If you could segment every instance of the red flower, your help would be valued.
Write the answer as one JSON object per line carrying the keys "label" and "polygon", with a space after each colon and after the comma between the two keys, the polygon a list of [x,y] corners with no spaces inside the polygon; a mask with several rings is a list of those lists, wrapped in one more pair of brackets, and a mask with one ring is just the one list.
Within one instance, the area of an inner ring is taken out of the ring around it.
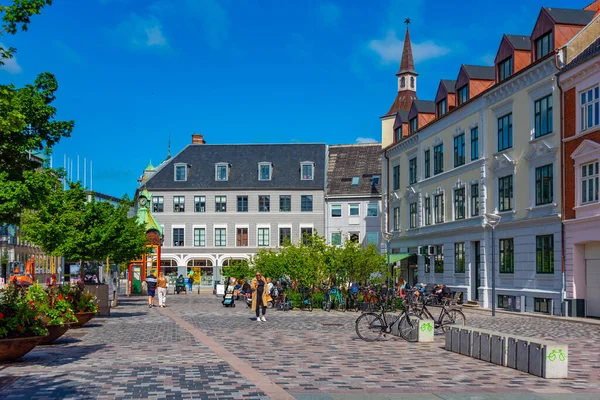
{"label": "red flower", "polygon": [[0,313],[0,318],[1,320],[4,316],[4,315],[1,311]]}
{"label": "red flower", "polygon": [[62,294],[60,294],[59,293],[58,300],[64,300],[64,298]]}
{"label": "red flower", "polygon": [[30,305],[34,305],[34,301],[32,300],[29,301]]}
{"label": "red flower", "polygon": [[17,328],[20,332],[21,330],[22,332],[23,328],[22,326],[18,326]]}

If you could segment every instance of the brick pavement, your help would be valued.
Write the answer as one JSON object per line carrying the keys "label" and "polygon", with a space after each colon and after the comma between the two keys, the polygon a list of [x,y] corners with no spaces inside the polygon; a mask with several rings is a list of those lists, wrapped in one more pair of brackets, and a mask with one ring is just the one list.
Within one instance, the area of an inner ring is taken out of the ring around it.
{"label": "brick pavement", "polygon": [[[19,362],[0,365],[0,398],[14,399],[77,398],[266,398],[264,380],[248,379],[235,368],[235,358],[220,357],[198,337],[198,329],[223,348],[255,369],[258,376],[265,376],[278,386],[299,399],[359,399],[413,398],[418,392],[420,399],[459,398],[486,399],[598,398],[600,394],[600,327],[568,322],[500,315],[494,319],[483,313],[467,312],[468,324],[517,334],[557,339],[569,343],[570,377],[566,380],[547,380],[445,351],[441,336],[432,344],[408,343],[394,337],[380,343],[366,343],[357,338],[353,328],[357,313],[289,312],[268,311],[266,324],[254,321],[252,312],[239,301],[236,308],[223,308],[218,299],[211,296],[169,296],[169,311],[146,308],[142,298],[122,301],[109,318],[97,319],[82,329],[72,330],[54,346],[38,347]],[[168,313],[184,318],[187,323],[177,323]]]}

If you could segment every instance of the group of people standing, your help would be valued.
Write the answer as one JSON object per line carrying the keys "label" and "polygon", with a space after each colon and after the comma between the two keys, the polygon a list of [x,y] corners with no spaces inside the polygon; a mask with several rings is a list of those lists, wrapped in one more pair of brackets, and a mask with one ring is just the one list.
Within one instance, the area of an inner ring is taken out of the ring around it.
{"label": "group of people standing", "polygon": [[235,277],[229,277],[229,285],[234,285],[234,294],[239,300],[239,296],[251,295],[252,301],[252,310],[255,311],[256,317],[256,321],[261,322],[266,322],[265,316],[268,303],[273,300],[270,295],[273,289],[273,284],[270,278],[266,278],[261,275],[260,271],[256,271],[255,276],[250,283],[242,279],[238,282]]}

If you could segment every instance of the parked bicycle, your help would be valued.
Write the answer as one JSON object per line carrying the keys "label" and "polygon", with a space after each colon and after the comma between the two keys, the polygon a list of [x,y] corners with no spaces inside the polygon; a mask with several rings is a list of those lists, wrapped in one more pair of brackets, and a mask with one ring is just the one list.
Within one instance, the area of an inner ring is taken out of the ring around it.
{"label": "parked bicycle", "polygon": [[440,300],[442,304],[440,308],[440,313],[437,318],[433,316],[432,312],[427,308],[427,304],[431,304],[431,301],[428,301],[428,297],[432,296],[427,296],[422,302],[416,315],[421,319],[432,319],[434,322],[434,329],[441,329],[442,333],[454,325],[466,325],[466,318],[463,312],[455,306],[450,305],[452,300],[448,298]]}
{"label": "parked bicycle", "polygon": [[336,309],[337,311],[346,312],[346,300],[341,289],[336,287],[331,287],[329,291],[331,304],[330,305],[330,309]]}
{"label": "parked bicycle", "polygon": [[386,313],[386,307],[383,302],[379,302],[380,313],[368,312],[362,314],[355,322],[355,329],[357,334],[362,340],[370,342],[381,340],[381,337],[391,333],[393,326],[397,324],[399,335],[404,339],[410,342],[418,341],[418,321],[419,317],[414,312],[414,296],[407,296],[402,313],[388,321],[388,317]]}
{"label": "parked bicycle", "polygon": [[311,289],[304,287],[299,290],[301,295],[300,308],[302,310],[306,310],[312,312],[313,308],[312,292]]}

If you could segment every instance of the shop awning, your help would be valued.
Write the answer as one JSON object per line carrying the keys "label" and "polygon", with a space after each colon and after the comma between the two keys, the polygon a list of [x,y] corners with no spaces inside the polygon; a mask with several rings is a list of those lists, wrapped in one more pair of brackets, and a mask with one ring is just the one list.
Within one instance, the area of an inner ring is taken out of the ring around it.
{"label": "shop awning", "polygon": [[392,264],[407,258],[415,254],[416,253],[402,253],[398,254],[390,254],[389,257],[389,263]]}

